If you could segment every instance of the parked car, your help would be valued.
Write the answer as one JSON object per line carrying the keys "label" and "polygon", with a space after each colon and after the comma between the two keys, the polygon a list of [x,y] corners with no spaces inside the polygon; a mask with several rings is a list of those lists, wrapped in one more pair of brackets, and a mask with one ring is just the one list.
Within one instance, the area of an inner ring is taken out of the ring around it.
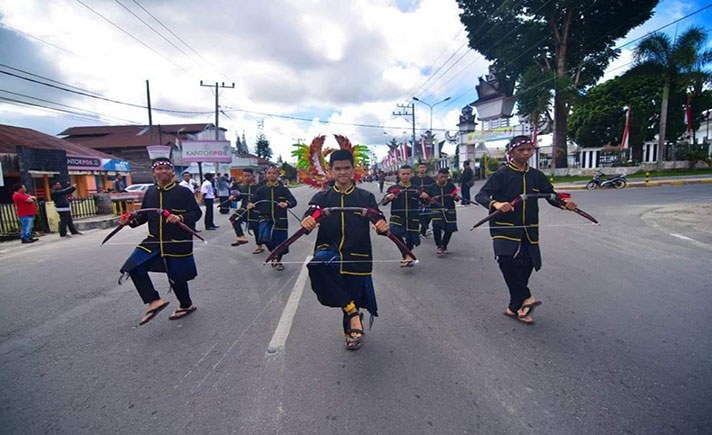
{"label": "parked car", "polygon": [[146,183],[142,183],[140,184],[133,184],[126,187],[125,192],[120,193],[116,192],[111,192],[111,200],[117,200],[130,199],[138,202],[142,201],[145,194],[149,187],[150,187],[154,184]]}
{"label": "parked car", "polygon": [[141,184],[134,184],[127,186],[125,190],[128,192],[141,192],[145,193],[153,184],[147,183],[143,183]]}

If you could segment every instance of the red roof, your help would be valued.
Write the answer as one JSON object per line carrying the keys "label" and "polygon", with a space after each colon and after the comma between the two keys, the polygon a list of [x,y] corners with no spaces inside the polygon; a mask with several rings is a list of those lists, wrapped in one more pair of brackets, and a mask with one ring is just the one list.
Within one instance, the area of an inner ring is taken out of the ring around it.
{"label": "red roof", "polygon": [[56,149],[65,150],[68,156],[77,157],[113,158],[112,156],[85,146],[42,133],[31,129],[0,124],[0,153],[11,154],[17,154],[16,147],[21,146],[43,149]]}
{"label": "red roof", "polygon": [[201,132],[214,125],[209,123],[189,124],[155,125],[150,129],[147,125],[113,126],[73,127],[60,132],[59,136],[66,136],[65,139],[96,149],[134,148],[162,144],[175,143],[179,131],[183,134],[191,134]]}

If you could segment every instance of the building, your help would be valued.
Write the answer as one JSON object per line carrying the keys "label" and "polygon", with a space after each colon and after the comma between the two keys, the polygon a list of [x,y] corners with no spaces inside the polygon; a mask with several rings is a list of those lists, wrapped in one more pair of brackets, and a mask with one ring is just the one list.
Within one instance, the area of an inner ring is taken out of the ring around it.
{"label": "building", "polygon": [[0,124],[0,160],[2,164],[0,175],[0,202],[10,202],[13,184],[20,182],[26,185],[29,191],[33,192],[38,198],[47,199],[51,180],[58,179],[78,186],[76,196],[87,196],[110,187],[112,176],[128,176],[131,168],[127,161],[119,160],[108,154],[74,143],[30,129]]}
{"label": "building", "polygon": [[[146,147],[160,145],[171,147],[173,159],[178,171],[182,170],[180,140],[215,140],[215,125],[210,123],[200,124],[187,124],[155,125],[151,127],[144,125],[71,127],[58,134],[64,139],[111,155],[115,158],[130,162],[132,170],[132,182],[137,183],[153,183],[150,160]],[[225,129],[219,127],[218,134],[218,140],[225,140]]]}

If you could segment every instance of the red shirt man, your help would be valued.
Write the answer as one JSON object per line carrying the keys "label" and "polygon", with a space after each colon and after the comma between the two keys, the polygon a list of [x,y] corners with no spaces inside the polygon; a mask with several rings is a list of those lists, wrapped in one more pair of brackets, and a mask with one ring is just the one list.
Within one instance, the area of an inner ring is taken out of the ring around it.
{"label": "red shirt man", "polygon": [[12,198],[15,205],[17,209],[17,214],[19,218],[32,216],[36,215],[36,206],[32,196],[20,190],[14,192]]}
{"label": "red shirt man", "polygon": [[26,194],[26,187],[22,184],[19,183],[14,186],[13,201],[17,210],[17,214],[21,224],[21,235],[22,243],[31,243],[38,240],[32,237],[32,230],[34,218],[36,214],[36,197]]}

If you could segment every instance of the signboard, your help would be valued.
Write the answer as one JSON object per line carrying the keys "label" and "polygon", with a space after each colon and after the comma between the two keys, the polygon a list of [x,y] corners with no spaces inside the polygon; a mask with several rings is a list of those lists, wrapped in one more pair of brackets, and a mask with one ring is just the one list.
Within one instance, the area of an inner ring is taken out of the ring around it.
{"label": "signboard", "polygon": [[97,158],[87,157],[73,157],[67,156],[67,166],[71,168],[101,168],[101,159]]}
{"label": "signboard", "polygon": [[183,163],[202,162],[208,162],[229,163],[232,161],[230,141],[181,141],[182,147],[182,159]]}
{"label": "signboard", "polygon": [[131,167],[130,166],[130,162],[126,160],[114,159],[101,159],[102,165],[101,163],[102,170],[109,171],[126,172],[130,172]]}

